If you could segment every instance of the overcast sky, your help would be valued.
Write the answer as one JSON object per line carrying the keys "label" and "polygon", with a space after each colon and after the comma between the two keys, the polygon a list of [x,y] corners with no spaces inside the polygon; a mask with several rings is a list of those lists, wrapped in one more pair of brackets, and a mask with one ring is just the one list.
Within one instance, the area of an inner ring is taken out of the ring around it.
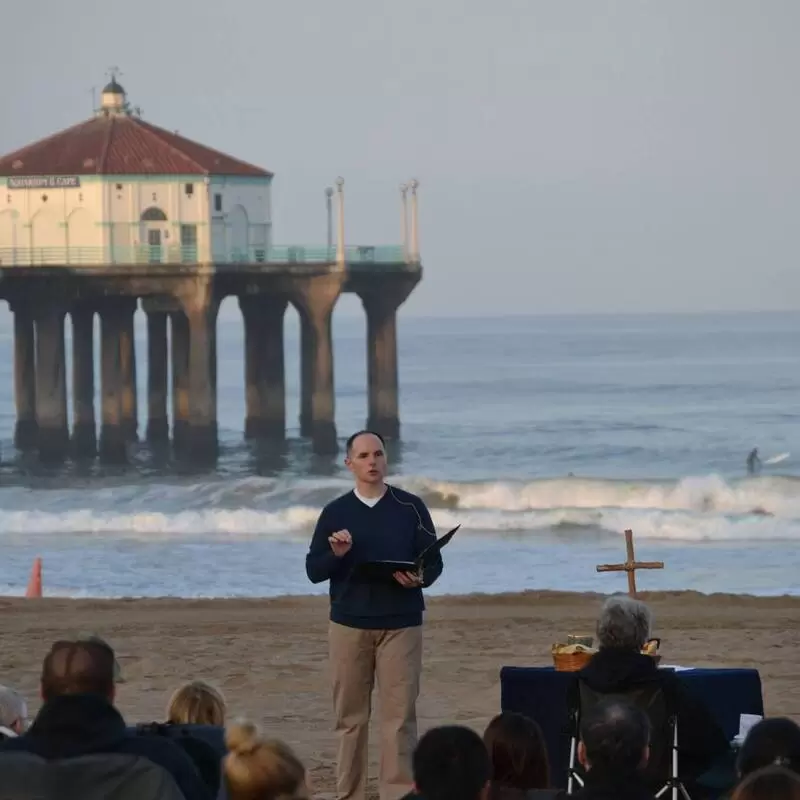
{"label": "overcast sky", "polygon": [[340,174],[346,178],[346,237],[351,244],[399,242],[399,183],[414,176],[420,180],[420,236],[425,279],[407,304],[407,313],[430,314],[800,309],[800,106],[798,99],[800,4],[795,0],[416,0],[245,0],[3,1],[0,150],[4,153],[87,117],[110,64],[122,68],[121,82],[146,119],[273,170],[276,243],[325,241],[324,188]]}

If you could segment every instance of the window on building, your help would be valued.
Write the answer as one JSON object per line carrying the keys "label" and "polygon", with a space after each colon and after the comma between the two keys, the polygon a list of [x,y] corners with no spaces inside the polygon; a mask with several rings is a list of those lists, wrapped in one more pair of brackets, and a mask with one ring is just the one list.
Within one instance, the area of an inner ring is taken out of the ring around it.
{"label": "window on building", "polygon": [[183,263],[193,263],[197,261],[197,225],[181,225],[180,229],[181,245],[181,255]]}
{"label": "window on building", "polygon": [[192,196],[194,192],[194,187],[193,183],[186,183],[185,186],[185,194],[188,196]]}
{"label": "window on building", "polygon": [[215,212],[222,212],[222,194],[216,193],[214,196],[214,208]]}

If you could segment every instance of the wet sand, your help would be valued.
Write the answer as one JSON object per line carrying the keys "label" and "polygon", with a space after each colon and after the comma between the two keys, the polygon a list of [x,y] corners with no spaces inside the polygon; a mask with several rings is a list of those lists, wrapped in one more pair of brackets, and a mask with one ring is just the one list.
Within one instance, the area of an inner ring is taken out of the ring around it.
{"label": "wet sand", "polygon": [[[48,646],[58,638],[88,632],[100,633],[116,648],[126,681],[118,688],[118,706],[130,722],[161,719],[171,690],[186,679],[205,679],[224,692],[232,716],[244,715],[258,721],[269,733],[291,742],[310,768],[315,791],[324,794],[332,793],[335,752],[326,659],[327,599],[306,597],[263,600],[0,600],[0,680],[25,692],[35,714],[39,670]],[[499,670],[504,665],[551,665],[550,646],[570,633],[592,633],[602,595],[532,592],[520,594],[434,598],[428,601],[423,685],[419,708],[421,730],[448,721],[482,728],[499,709]],[[688,666],[745,666],[760,669],[767,713],[800,717],[800,671],[797,666],[800,641],[800,598],[762,598],[677,592],[642,594],[655,613],[655,635],[662,637],[663,662]],[[372,735],[371,774],[375,774],[377,752]]]}

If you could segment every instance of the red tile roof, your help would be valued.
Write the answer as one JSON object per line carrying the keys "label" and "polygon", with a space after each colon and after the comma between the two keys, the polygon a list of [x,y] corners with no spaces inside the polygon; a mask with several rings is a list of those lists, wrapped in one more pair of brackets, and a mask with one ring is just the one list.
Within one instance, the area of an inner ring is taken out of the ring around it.
{"label": "red tile roof", "polygon": [[121,115],[101,115],[78,124],[0,158],[0,176],[73,175],[103,174],[108,175],[162,175],[166,174],[259,177],[271,177],[272,173],[150,124],[135,116]]}

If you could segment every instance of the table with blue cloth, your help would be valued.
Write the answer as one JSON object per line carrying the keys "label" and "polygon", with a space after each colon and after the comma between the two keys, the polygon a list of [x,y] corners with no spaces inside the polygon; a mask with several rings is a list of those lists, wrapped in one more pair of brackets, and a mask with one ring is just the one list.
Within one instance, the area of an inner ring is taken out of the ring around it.
{"label": "table with blue cloth", "polygon": [[[566,788],[570,736],[567,694],[568,688],[575,679],[575,673],[557,671],[553,668],[502,667],[501,672],[501,710],[521,713],[535,720],[542,729],[549,754],[552,784],[558,788]],[[739,731],[741,714],[763,715],[763,702],[760,675],[756,669],[687,669],[676,671],[676,675],[686,690],[702,699],[723,730],[728,740],[732,741]]]}

